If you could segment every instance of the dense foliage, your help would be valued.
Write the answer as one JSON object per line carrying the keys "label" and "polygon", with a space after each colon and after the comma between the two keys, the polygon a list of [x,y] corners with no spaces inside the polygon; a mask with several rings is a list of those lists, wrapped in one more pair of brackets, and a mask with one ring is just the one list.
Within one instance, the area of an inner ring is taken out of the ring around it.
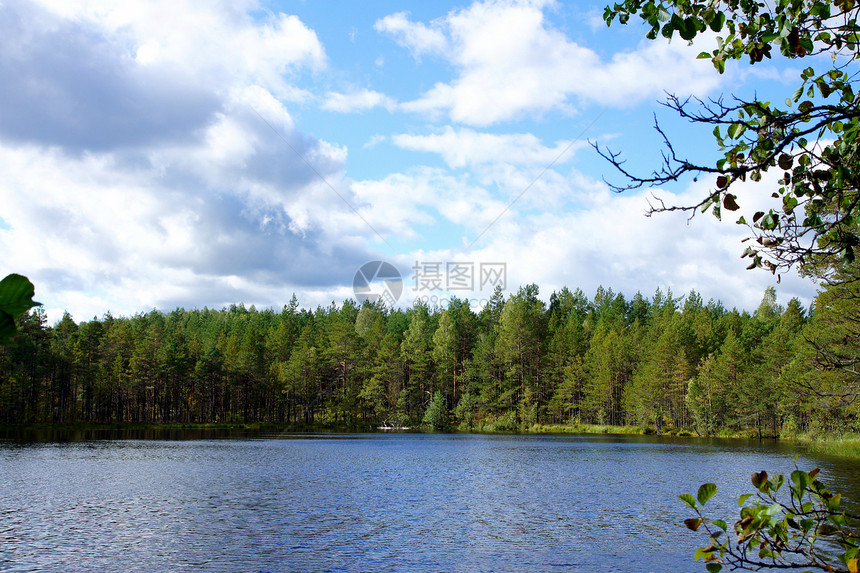
{"label": "dense foliage", "polygon": [[393,310],[350,302],[314,310],[300,309],[295,298],[279,312],[234,306],[224,309],[156,311],[125,318],[107,316],[78,324],[68,314],[51,327],[40,308],[19,317],[17,345],[0,349],[0,423],[129,423],[275,422],[363,428],[379,426],[485,429],[518,429],[540,423],[577,423],[635,425],[662,431],[695,431],[703,434],[752,428],[765,433],[854,428],[854,378],[843,372],[817,370],[820,355],[811,341],[845,337],[853,327],[833,320],[842,310],[831,310],[824,296],[812,318],[796,299],[781,308],[771,288],[754,314],[725,309],[718,301],[705,303],[694,291],[682,299],[658,290],[650,299],[638,294],[629,299],[601,286],[591,300],[581,291],[560,290],[545,304],[532,284],[505,299],[499,290],[479,313],[455,298],[446,309],[415,308]]}

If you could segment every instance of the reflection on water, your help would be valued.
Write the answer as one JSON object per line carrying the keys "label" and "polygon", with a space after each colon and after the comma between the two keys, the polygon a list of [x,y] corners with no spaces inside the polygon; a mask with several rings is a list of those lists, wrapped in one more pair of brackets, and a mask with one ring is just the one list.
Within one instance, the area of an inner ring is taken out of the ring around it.
{"label": "reflection on water", "polygon": [[[178,441],[122,439],[43,443],[0,441],[0,571],[703,571],[690,557],[701,539],[679,525],[688,515],[676,495],[694,491],[702,481],[716,481],[721,491],[710,504],[722,518],[736,514],[736,496],[748,490],[752,471],[791,472],[795,450],[756,442],[594,436],[335,435],[256,435]],[[860,490],[860,479],[852,465],[813,459],[802,452],[798,463],[804,470],[820,465],[824,479],[849,495]]]}

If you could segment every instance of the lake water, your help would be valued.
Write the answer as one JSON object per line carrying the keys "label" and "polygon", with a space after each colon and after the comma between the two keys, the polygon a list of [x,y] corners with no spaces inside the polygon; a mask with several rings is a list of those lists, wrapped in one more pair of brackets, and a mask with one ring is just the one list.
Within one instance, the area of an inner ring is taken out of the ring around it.
{"label": "lake water", "polygon": [[[796,450],[756,442],[658,438],[651,437],[428,435],[417,434],[197,435],[196,439],[91,439],[68,442],[30,442],[17,439],[0,440],[0,571],[76,571],[395,572],[455,571],[540,572],[704,571],[703,564],[692,562],[692,553],[705,539],[683,528],[682,520],[691,516],[676,495],[693,492],[705,481],[715,481],[721,490],[712,501],[716,517],[735,517],[737,495],[751,490],[749,475],[754,471],[791,472]],[[860,477],[855,464],[811,457],[801,452],[798,463],[802,470],[821,466],[823,479],[836,490],[860,500]]]}

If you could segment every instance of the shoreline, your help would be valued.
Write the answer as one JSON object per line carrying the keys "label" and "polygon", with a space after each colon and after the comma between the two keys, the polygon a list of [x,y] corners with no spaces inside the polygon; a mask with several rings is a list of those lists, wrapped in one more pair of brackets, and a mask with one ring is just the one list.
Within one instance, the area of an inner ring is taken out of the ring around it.
{"label": "shoreline", "polygon": [[[451,428],[445,433],[460,434],[513,435],[632,435],[702,439],[706,438],[754,440],[771,440],[802,445],[811,453],[849,459],[860,459],[860,434],[846,434],[835,436],[784,433],[780,434],[764,433],[760,435],[755,429],[713,434],[699,434],[690,429],[673,429],[658,433],[654,427],[583,424],[535,424],[527,428],[511,429],[498,429],[488,424],[470,428]],[[290,434],[362,433],[375,434],[394,432],[427,433],[419,428],[403,428],[381,429],[373,424],[353,426],[324,424],[248,423],[170,423],[162,424],[120,423],[104,424],[70,423],[43,424],[0,424],[0,438],[23,432],[43,435],[49,442],[52,434],[64,442],[63,433],[83,434],[82,438],[88,440],[89,434],[114,432],[121,433],[140,433],[144,439],[149,434],[167,434],[222,432],[276,432]]]}

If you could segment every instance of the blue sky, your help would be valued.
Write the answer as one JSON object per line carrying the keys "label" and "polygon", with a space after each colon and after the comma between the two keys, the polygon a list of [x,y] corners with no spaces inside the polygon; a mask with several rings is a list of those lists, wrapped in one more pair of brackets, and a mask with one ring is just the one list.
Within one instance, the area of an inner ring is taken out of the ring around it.
{"label": "blue sky", "polygon": [[[660,103],[667,92],[702,97],[757,93],[780,101],[792,92],[796,72],[783,63],[739,64],[720,77],[708,61],[694,58],[713,38],[691,47],[678,40],[647,42],[639,25],[605,27],[601,2],[510,1],[407,3],[124,1],[22,0],[0,6],[0,176],[0,271],[28,274],[53,322],[67,309],[77,321],[95,316],[243,303],[280,308],[295,292],[304,307],[351,298],[355,273],[367,261],[386,260],[401,270],[405,285],[400,305],[432,293],[414,289],[413,267],[431,263],[505,264],[508,291],[536,282],[545,298],[564,285],[592,295],[599,284],[629,295],[671,289],[678,296],[694,289],[731,307],[754,309],[774,278],[763,272],[747,272],[740,257],[744,228],[706,216],[644,215],[651,192],[672,203],[691,203],[714,184],[704,177],[663,189],[614,195],[602,180],[621,180],[586,142],[595,141],[624,153],[629,167],[643,173],[661,157],[654,113],[686,154],[699,159],[715,156],[709,130],[696,130],[674,118]],[[796,295],[808,304],[816,289],[812,283],[788,274],[777,287],[782,303]],[[739,196],[746,210],[765,205],[767,179]],[[452,293],[479,300],[490,294],[477,289]]]}

